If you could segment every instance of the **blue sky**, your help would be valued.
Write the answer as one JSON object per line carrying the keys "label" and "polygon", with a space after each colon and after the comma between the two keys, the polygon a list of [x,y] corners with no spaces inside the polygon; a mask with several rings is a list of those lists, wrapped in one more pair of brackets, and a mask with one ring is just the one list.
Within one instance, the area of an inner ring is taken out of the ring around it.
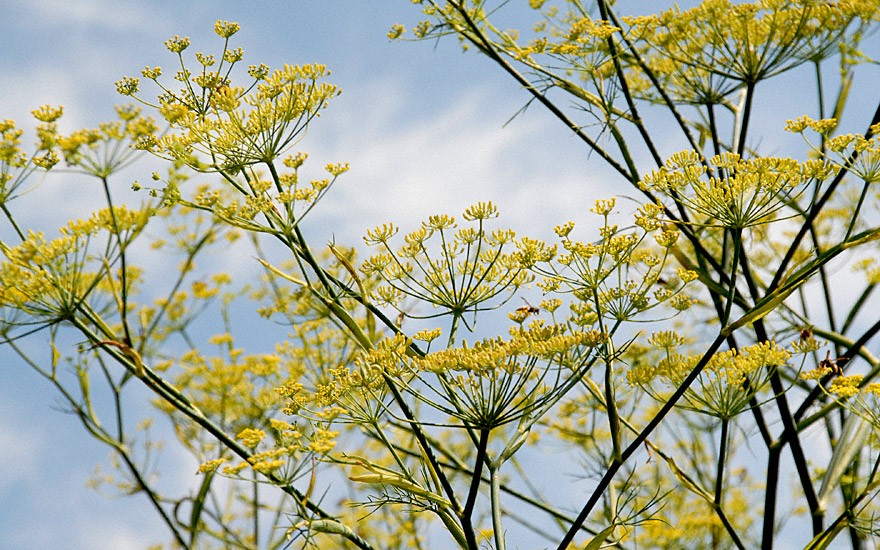
{"label": "blue sky", "polygon": [[[454,40],[431,43],[390,43],[385,35],[391,24],[418,22],[418,10],[406,0],[307,0],[244,2],[239,1],[5,0],[0,11],[0,34],[5,38],[0,57],[0,116],[29,125],[31,109],[46,103],[65,105],[64,131],[93,125],[112,116],[112,105],[121,102],[113,83],[125,75],[138,75],[142,66],[169,65],[172,59],[161,43],[175,34],[191,36],[194,50],[212,51],[220,44],[212,30],[215,19],[238,21],[243,29],[234,39],[245,51],[245,63],[325,63],[333,72],[330,80],[344,90],[315,124],[300,147],[309,152],[317,167],[332,161],[348,161],[352,166],[315,213],[307,229],[317,242],[357,244],[367,228],[390,220],[409,228],[431,213],[457,213],[473,202],[490,199],[500,207],[504,223],[530,235],[549,236],[553,226],[568,220],[584,221],[594,199],[630,192],[611,171],[537,106],[502,128],[528,97],[490,62],[473,54],[463,54]],[[86,438],[74,417],[57,411],[50,387],[4,352],[0,354],[0,549],[71,548],[137,548],[168,540],[165,532],[143,498],[109,499],[84,487],[97,463],[106,463],[107,449]],[[23,225],[51,230],[64,222],[71,211],[86,211],[100,200],[99,189],[73,178],[48,178],[40,188],[12,205]],[[768,89],[766,97],[782,108],[757,120],[753,135],[769,130],[778,141],[765,145],[771,150],[792,142],[779,127],[784,120],[808,111],[803,99],[783,89]],[[196,466],[169,448],[165,484],[188,483]],[[146,180],[151,170],[145,166],[126,175]],[[0,239],[12,239],[10,229],[0,225]],[[660,143],[666,153],[674,152],[677,142]],[[131,182],[117,181],[123,196]]]}

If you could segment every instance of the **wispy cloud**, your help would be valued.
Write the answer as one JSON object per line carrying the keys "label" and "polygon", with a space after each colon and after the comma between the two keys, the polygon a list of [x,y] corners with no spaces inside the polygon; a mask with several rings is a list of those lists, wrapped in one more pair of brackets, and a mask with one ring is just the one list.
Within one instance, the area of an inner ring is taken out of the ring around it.
{"label": "wispy cloud", "polygon": [[418,112],[434,108],[421,97],[404,96],[393,82],[376,82],[346,95],[358,97],[339,107],[341,112],[328,111],[324,118],[317,121],[318,129],[302,143],[303,148],[317,154],[316,165],[329,161],[347,160],[353,168],[341,178],[316,215],[326,225],[357,239],[365,228],[391,220],[400,225],[413,227],[428,215],[438,213],[457,214],[473,202],[491,200],[502,210],[502,224],[523,229],[545,227],[571,219],[582,221],[588,215],[582,205],[592,205],[592,199],[612,194],[607,182],[619,180],[597,160],[588,163],[582,146],[567,136],[563,127],[542,113],[529,113],[503,128],[504,123],[519,107],[518,98],[509,98],[501,104],[487,90],[463,90],[458,101],[441,111],[418,117]]}
{"label": "wispy cloud", "polygon": [[153,13],[148,18],[145,7],[151,6],[149,2],[121,2],[110,0],[12,0],[7,2],[7,9],[12,8],[27,12],[31,16],[23,21],[30,21],[35,25],[54,25],[100,27],[116,31],[130,29],[142,29],[161,24],[167,19],[161,13]]}

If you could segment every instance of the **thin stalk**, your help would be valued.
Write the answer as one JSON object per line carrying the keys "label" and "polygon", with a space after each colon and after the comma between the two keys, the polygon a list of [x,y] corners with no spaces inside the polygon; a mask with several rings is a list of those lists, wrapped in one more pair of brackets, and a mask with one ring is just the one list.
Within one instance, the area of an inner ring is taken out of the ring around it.
{"label": "thin stalk", "polygon": [[184,549],[189,549],[190,545],[186,543],[182,535],[175,526],[174,522],[161,505],[154,492],[146,483],[136,466],[126,452],[123,450],[124,446],[120,444],[119,446],[114,446],[114,448],[125,463],[128,470],[133,475],[138,486],[147,496],[154,508],[159,514],[166,526],[172,533],[176,542]]}
{"label": "thin stalk", "polygon": [[[830,330],[836,332],[836,317],[834,313],[833,300],[825,266],[824,265],[819,268],[819,276],[822,289],[822,295]],[[810,231],[810,235],[814,248],[818,251],[820,245],[817,232],[815,231],[815,227],[811,225]],[[849,239],[849,230],[848,235],[844,240]]]}
{"label": "thin stalk", "polygon": [[15,231],[21,241],[25,241],[26,237],[5,204],[5,202],[0,202],[0,207]]}
{"label": "thin stalk", "polygon": [[[120,278],[121,288],[121,305],[120,316],[124,334],[124,343],[129,346],[133,346],[130,330],[127,318],[128,292],[126,249],[126,243],[124,243],[119,228],[109,188],[109,183],[106,176],[101,177],[102,186],[108,206],[114,234],[116,238],[119,248],[120,266],[121,274]],[[112,275],[108,270],[107,277],[112,279]]]}
{"label": "thin stalk", "polygon": [[[549,515],[558,522],[563,522],[567,524],[573,523],[575,519],[562,513],[555,507],[518,491],[499,481],[500,491]],[[442,448],[437,442],[433,442],[439,451],[449,462],[441,460],[439,464],[445,468],[459,472],[467,476],[472,475],[472,470],[466,465],[453,453]],[[412,457],[421,458],[421,454],[417,452],[398,445],[393,446],[397,451]],[[595,536],[598,532],[582,526],[581,531]],[[491,484],[491,476],[485,476],[480,478],[482,482]]]}
{"label": "thin stalk", "polygon": [[621,454],[620,459],[612,462],[578,515],[573,524],[558,545],[558,550],[565,550],[572,542],[574,537],[617,473],[630,456],[636,452],[647,438],[659,425],[665,417],[682,397],[689,387],[696,379],[727,337],[727,330],[723,330],[708,347],[706,351],[690,373],[658,412],[625,450]]}
{"label": "thin stalk", "polygon": [[716,468],[716,476],[714,494],[714,505],[720,509],[723,500],[724,476],[726,462],[726,458],[728,450],[729,428],[729,421],[726,417],[721,420],[721,426],[720,443]]}
{"label": "thin stalk", "polygon": [[[721,148],[720,139],[718,134],[717,123],[715,113],[714,104],[708,103],[706,106],[713,149],[714,154],[717,156],[721,154]],[[723,169],[719,168],[718,178],[722,179],[726,178]]]}
{"label": "thin stalk", "polygon": [[500,489],[501,486],[499,473],[500,467],[493,462],[488,467],[490,482],[490,492],[492,516],[493,532],[496,550],[506,550],[506,542],[502,525],[502,515]]}
{"label": "thin stalk", "polygon": [[863,207],[870,184],[866,181],[863,185],[857,204],[853,210],[844,240],[849,239],[849,238],[854,230],[862,207]]}
{"label": "thin stalk", "polygon": [[[736,294],[737,273],[739,269],[739,261],[741,257],[741,243],[742,229],[732,229],[734,254],[732,259],[729,279],[730,279],[729,289],[724,310],[721,317],[720,321],[722,325],[727,325],[731,314]],[[725,229],[725,239],[728,233]]]}
{"label": "thin stalk", "polygon": [[475,506],[477,496],[479,492],[482,469],[486,454],[490,432],[489,428],[481,428],[479,440],[477,447],[477,452],[470,487],[462,516],[469,518],[471,517]]}
{"label": "thin stalk", "polygon": [[734,529],[720,505],[714,506],[716,513],[735,545],[740,550],[746,550],[746,549],[739,536]]}
{"label": "thin stalk", "polygon": [[[609,35],[606,40],[617,75],[617,79],[632,117],[633,122],[647,147],[654,161],[658,167],[664,164],[656,148],[650,135],[645,127],[634,102],[622,67],[620,61],[620,55],[613,35]],[[602,19],[609,20],[609,11],[605,0],[599,0],[598,4]],[[637,172],[633,170],[634,175]]]}
{"label": "thin stalk", "polygon": [[[791,431],[791,437],[788,441],[791,447],[792,456],[802,489],[811,514],[814,535],[821,533],[822,516],[819,510],[818,501],[812,482],[806,459],[788,402],[783,384],[778,370],[774,370],[770,377],[770,383],[774,398],[784,429]],[[770,340],[762,320],[758,320],[754,325],[757,339],[762,342]],[[776,442],[783,447],[785,443],[780,439]]]}
{"label": "thin stalk", "polygon": [[619,414],[617,408],[613,385],[614,381],[614,376],[611,359],[605,361],[605,370],[604,391],[606,403],[606,410],[608,414],[609,427],[612,443],[612,460],[615,461],[619,459],[621,455],[621,434]]}
{"label": "thin stalk", "polygon": [[252,506],[253,510],[253,529],[254,543],[258,549],[260,545],[259,531],[260,533],[259,518],[260,509],[259,502],[259,485],[257,481],[257,475],[256,471],[252,471],[252,496],[253,502]]}
{"label": "thin stalk", "polygon": [[[820,60],[817,59],[813,61],[816,81],[817,92],[818,112],[819,120],[825,119],[825,109],[824,94]],[[823,157],[826,152],[826,138],[824,133],[820,133],[820,151]]]}
{"label": "thin stalk", "polygon": [[769,449],[768,459],[765,483],[765,495],[763,515],[762,536],[762,550],[771,550],[773,546],[773,541],[775,530],[775,515],[777,499],[777,493],[779,477],[779,469],[780,457],[782,449],[780,444]]}
{"label": "thin stalk", "polygon": [[840,330],[844,334],[848,331],[854,319],[866,302],[869,297],[875,289],[877,285],[872,283],[867,285],[850,310]]}
{"label": "thin stalk", "polygon": [[[135,365],[134,360],[114,347],[98,344],[103,340],[78,318],[74,317],[69,320],[89,341],[100,346],[104,351],[131,372],[135,372],[140,368],[144,370],[144,376],[140,378],[146,386],[188,418],[203,428],[233,453],[246,460],[252,456],[250,452],[207,417],[174,387],[145,365]],[[306,509],[323,519],[336,519],[293,486],[285,483],[272,473],[265,474],[272,483],[304,505]],[[373,550],[372,545],[354,533],[345,537],[362,550]]]}
{"label": "thin stalk", "polygon": [[746,148],[746,143],[747,135],[751,114],[752,105],[755,87],[755,82],[750,81],[746,83],[743,111],[742,109],[741,125],[737,139],[736,153],[741,157],[743,156]]}
{"label": "thin stalk", "polygon": [[450,0],[450,3],[462,17],[472,35],[465,33],[459,34],[464,38],[469,41],[488,57],[498,64],[538,101],[563,123],[614,169],[630,182],[637,183],[632,174],[612,157],[595,141],[584,133],[578,124],[573,121],[528,80],[498,53],[492,43],[485,37],[460,1]]}
{"label": "thin stalk", "polygon": [[[685,120],[663,86],[661,85],[654,72],[647,64],[637,50],[628,39],[625,34],[622,34],[621,39],[627,46],[630,53],[639,65],[653,85],[655,90],[660,94],[666,106],[670,111],[684,134],[693,151],[699,151],[698,144],[689,129]],[[603,0],[603,4],[606,4],[607,14],[612,23],[619,28],[624,28],[612,9]]]}

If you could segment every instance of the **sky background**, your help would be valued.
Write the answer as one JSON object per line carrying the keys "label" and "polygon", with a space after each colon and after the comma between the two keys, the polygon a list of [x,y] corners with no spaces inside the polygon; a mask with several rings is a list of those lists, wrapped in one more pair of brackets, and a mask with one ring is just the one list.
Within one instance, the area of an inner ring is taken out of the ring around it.
{"label": "sky background", "polygon": [[[3,0],[0,4],[0,33],[5,39],[0,55],[0,116],[30,127],[30,111],[44,103],[65,105],[62,131],[92,126],[113,116],[112,105],[123,102],[113,83],[125,75],[138,76],[144,65],[162,65],[169,75],[173,59],[161,43],[175,34],[191,36],[191,50],[213,52],[223,45],[212,31],[216,19],[238,21],[243,28],[232,41],[246,50],[244,64],[325,63],[333,72],[329,80],[344,89],[300,143],[316,168],[328,162],[347,161],[352,165],[308,221],[315,242],[358,244],[366,229],[390,220],[407,229],[434,212],[457,214],[475,201],[492,200],[501,210],[503,223],[525,234],[549,237],[553,227],[568,220],[585,221],[594,199],[632,192],[548,114],[535,106],[505,126],[529,98],[487,59],[463,52],[454,40],[392,44],[385,35],[393,23],[414,24],[421,17],[408,0],[260,1]],[[166,532],[142,497],[110,499],[85,487],[97,463],[106,464],[107,449],[85,436],[75,417],[57,411],[51,387],[4,351],[0,355],[0,549],[43,549],[141,548],[167,540]],[[12,206],[21,225],[52,231],[72,212],[86,212],[102,198],[98,186],[74,177],[54,177]],[[767,132],[774,137],[762,146],[769,151],[785,150],[795,139],[780,131],[784,120],[812,110],[805,99],[784,86],[765,90],[761,100],[772,107],[756,119],[752,136]],[[164,483],[190,483],[195,466],[169,448]],[[137,199],[127,191],[133,179],[149,180],[149,161],[115,181],[120,195]],[[659,144],[665,155],[676,151],[679,142],[671,136]],[[11,230],[0,224],[0,239],[12,240]],[[864,82],[858,82],[854,95],[868,92]]]}

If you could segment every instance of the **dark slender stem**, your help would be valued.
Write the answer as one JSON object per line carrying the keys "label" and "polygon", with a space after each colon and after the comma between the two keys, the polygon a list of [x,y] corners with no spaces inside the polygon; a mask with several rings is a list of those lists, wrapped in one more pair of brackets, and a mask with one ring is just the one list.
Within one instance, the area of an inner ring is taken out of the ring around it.
{"label": "dark slender stem", "polygon": [[[707,112],[712,143],[713,151],[716,156],[722,154],[720,140],[718,133],[717,123],[715,113],[714,104],[708,103],[706,106]],[[725,173],[723,169],[719,168],[718,177],[722,179],[725,178]]]}
{"label": "dark slender stem", "polygon": [[[830,330],[836,333],[836,317],[834,312],[832,296],[825,265],[819,267],[819,275],[822,288],[822,294]],[[815,250],[820,251],[820,245],[817,232],[811,224],[810,235]]]}
{"label": "dark slender stem", "polygon": [[841,332],[845,334],[850,327],[856,316],[867,301],[869,297],[875,289],[877,285],[873,283],[867,285],[854,304],[851,308],[841,328]]}
{"label": "dark slender stem", "polygon": [[558,545],[558,550],[566,550],[598,501],[624,463],[637,451],[648,437],[658,426],[681,398],[728,336],[723,330],[710,345],[694,368],[659,411],[626,449],[622,452],[619,460],[614,460],[610,465],[580,512],[575,521]]}
{"label": "dark slender stem", "polygon": [[462,514],[460,505],[455,495],[454,489],[440,466],[431,446],[421,428],[418,424],[413,413],[400,393],[395,382],[391,379],[389,375],[383,372],[382,377],[408,422],[409,426],[431,465],[434,469],[441,484],[443,490],[460,519],[465,536],[471,549],[476,550],[477,546],[475,533],[470,518]]}
{"label": "dark slender stem", "polygon": [[[128,289],[126,244],[123,240],[118,224],[109,188],[109,183],[106,177],[101,177],[102,186],[104,191],[113,228],[113,232],[119,246],[120,266],[121,305],[120,310],[120,316],[125,338],[125,343],[130,346],[134,345],[132,341],[129,325],[127,320],[128,306]],[[112,273],[107,273],[108,278],[112,280]]]}
{"label": "dark slender stem", "polygon": [[481,428],[474,468],[473,470],[471,483],[468,495],[462,515],[462,517],[471,518],[479,491],[483,464],[486,457],[490,429],[486,428]]}
{"label": "dark slender stem", "polygon": [[[620,62],[620,55],[613,34],[608,36],[606,40],[617,75],[617,79],[633,119],[633,122],[647,147],[655,163],[658,167],[663,165],[663,162],[655,147],[652,139],[644,125],[632,96],[627,82],[626,77]],[[605,0],[599,0],[598,4],[602,19],[609,20],[609,11]]]}
{"label": "dark slender stem", "polygon": [[746,149],[746,142],[748,129],[751,115],[752,105],[755,87],[755,83],[750,81],[746,83],[745,98],[745,102],[742,115],[742,126],[741,126],[737,144],[737,154],[741,157],[743,156]]}
{"label": "dark slender stem", "polygon": [[614,386],[615,380],[613,370],[613,361],[609,359],[605,361],[604,393],[606,409],[608,415],[609,427],[612,443],[612,456],[615,461],[619,459],[620,455],[621,428],[614,391]]}
{"label": "dark slender stem", "polygon": [[775,530],[775,514],[777,498],[777,493],[779,477],[779,469],[782,447],[778,445],[769,449],[765,486],[766,486],[765,493],[762,534],[762,550],[771,550],[773,546]]}
{"label": "dark slender stem", "polygon": [[462,37],[468,40],[473,44],[483,53],[498,64],[538,101],[563,123],[620,174],[630,182],[637,183],[634,176],[627,171],[624,167],[600,147],[598,143],[584,133],[579,126],[575,123],[527,79],[523,76],[498,53],[490,42],[482,33],[465,8],[460,2],[450,1],[451,5],[459,12],[473,36],[470,36],[466,33],[461,33]]}
{"label": "dark slender stem", "polygon": [[[809,508],[813,522],[814,536],[820,532],[822,519],[806,459],[788,402],[783,384],[778,370],[774,369],[770,376],[770,383],[774,398],[784,429],[791,431],[792,436],[788,441],[791,447],[792,456],[803,492]],[[758,320],[754,325],[757,341],[764,342],[770,340],[762,320]],[[785,445],[780,439],[777,443]]]}
{"label": "dark slender stem", "polygon": [[[814,66],[817,91],[818,115],[820,120],[825,118],[825,108],[823,84],[821,72],[821,64],[819,60],[814,60]],[[824,157],[826,150],[825,144],[826,140],[825,134],[820,134],[820,151]]]}
{"label": "dark slender stem", "polygon": [[177,543],[184,549],[189,549],[190,545],[185,542],[182,535],[175,526],[172,520],[161,505],[152,489],[146,483],[136,466],[126,452],[120,448],[116,448],[117,453],[125,463],[128,470],[133,475],[138,486],[147,496],[153,506],[157,511],[165,524],[172,533]]}
{"label": "dark slender stem", "polygon": [[716,474],[714,494],[714,502],[716,506],[721,506],[723,499],[723,483],[726,460],[728,439],[729,420],[725,418],[721,420],[721,431],[717,465],[716,466]]}
{"label": "dark slender stem", "polygon": [[715,511],[735,545],[740,550],[745,550],[745,547],[740,538],[721,507],[720,504],[715,504]]}
{"label": "dark slender stem", "polygon": [[[659,94],[675,119],[691,147],[695,151],[699,151],[700,149],[685,120],[663,86],[661,84],[654,72],[644,60],[637,50],[628,39],[625,34],[622,34],[621,39],[627,46],[629,54],[633,56],[641,69],[651,82],[654,88]],[[623,28],[615,13],[607,3],[603,2],[606,6],[608,17],[613,24],[618,27]],[[711,168],[706,164],[707,169],[711,175]]]}

